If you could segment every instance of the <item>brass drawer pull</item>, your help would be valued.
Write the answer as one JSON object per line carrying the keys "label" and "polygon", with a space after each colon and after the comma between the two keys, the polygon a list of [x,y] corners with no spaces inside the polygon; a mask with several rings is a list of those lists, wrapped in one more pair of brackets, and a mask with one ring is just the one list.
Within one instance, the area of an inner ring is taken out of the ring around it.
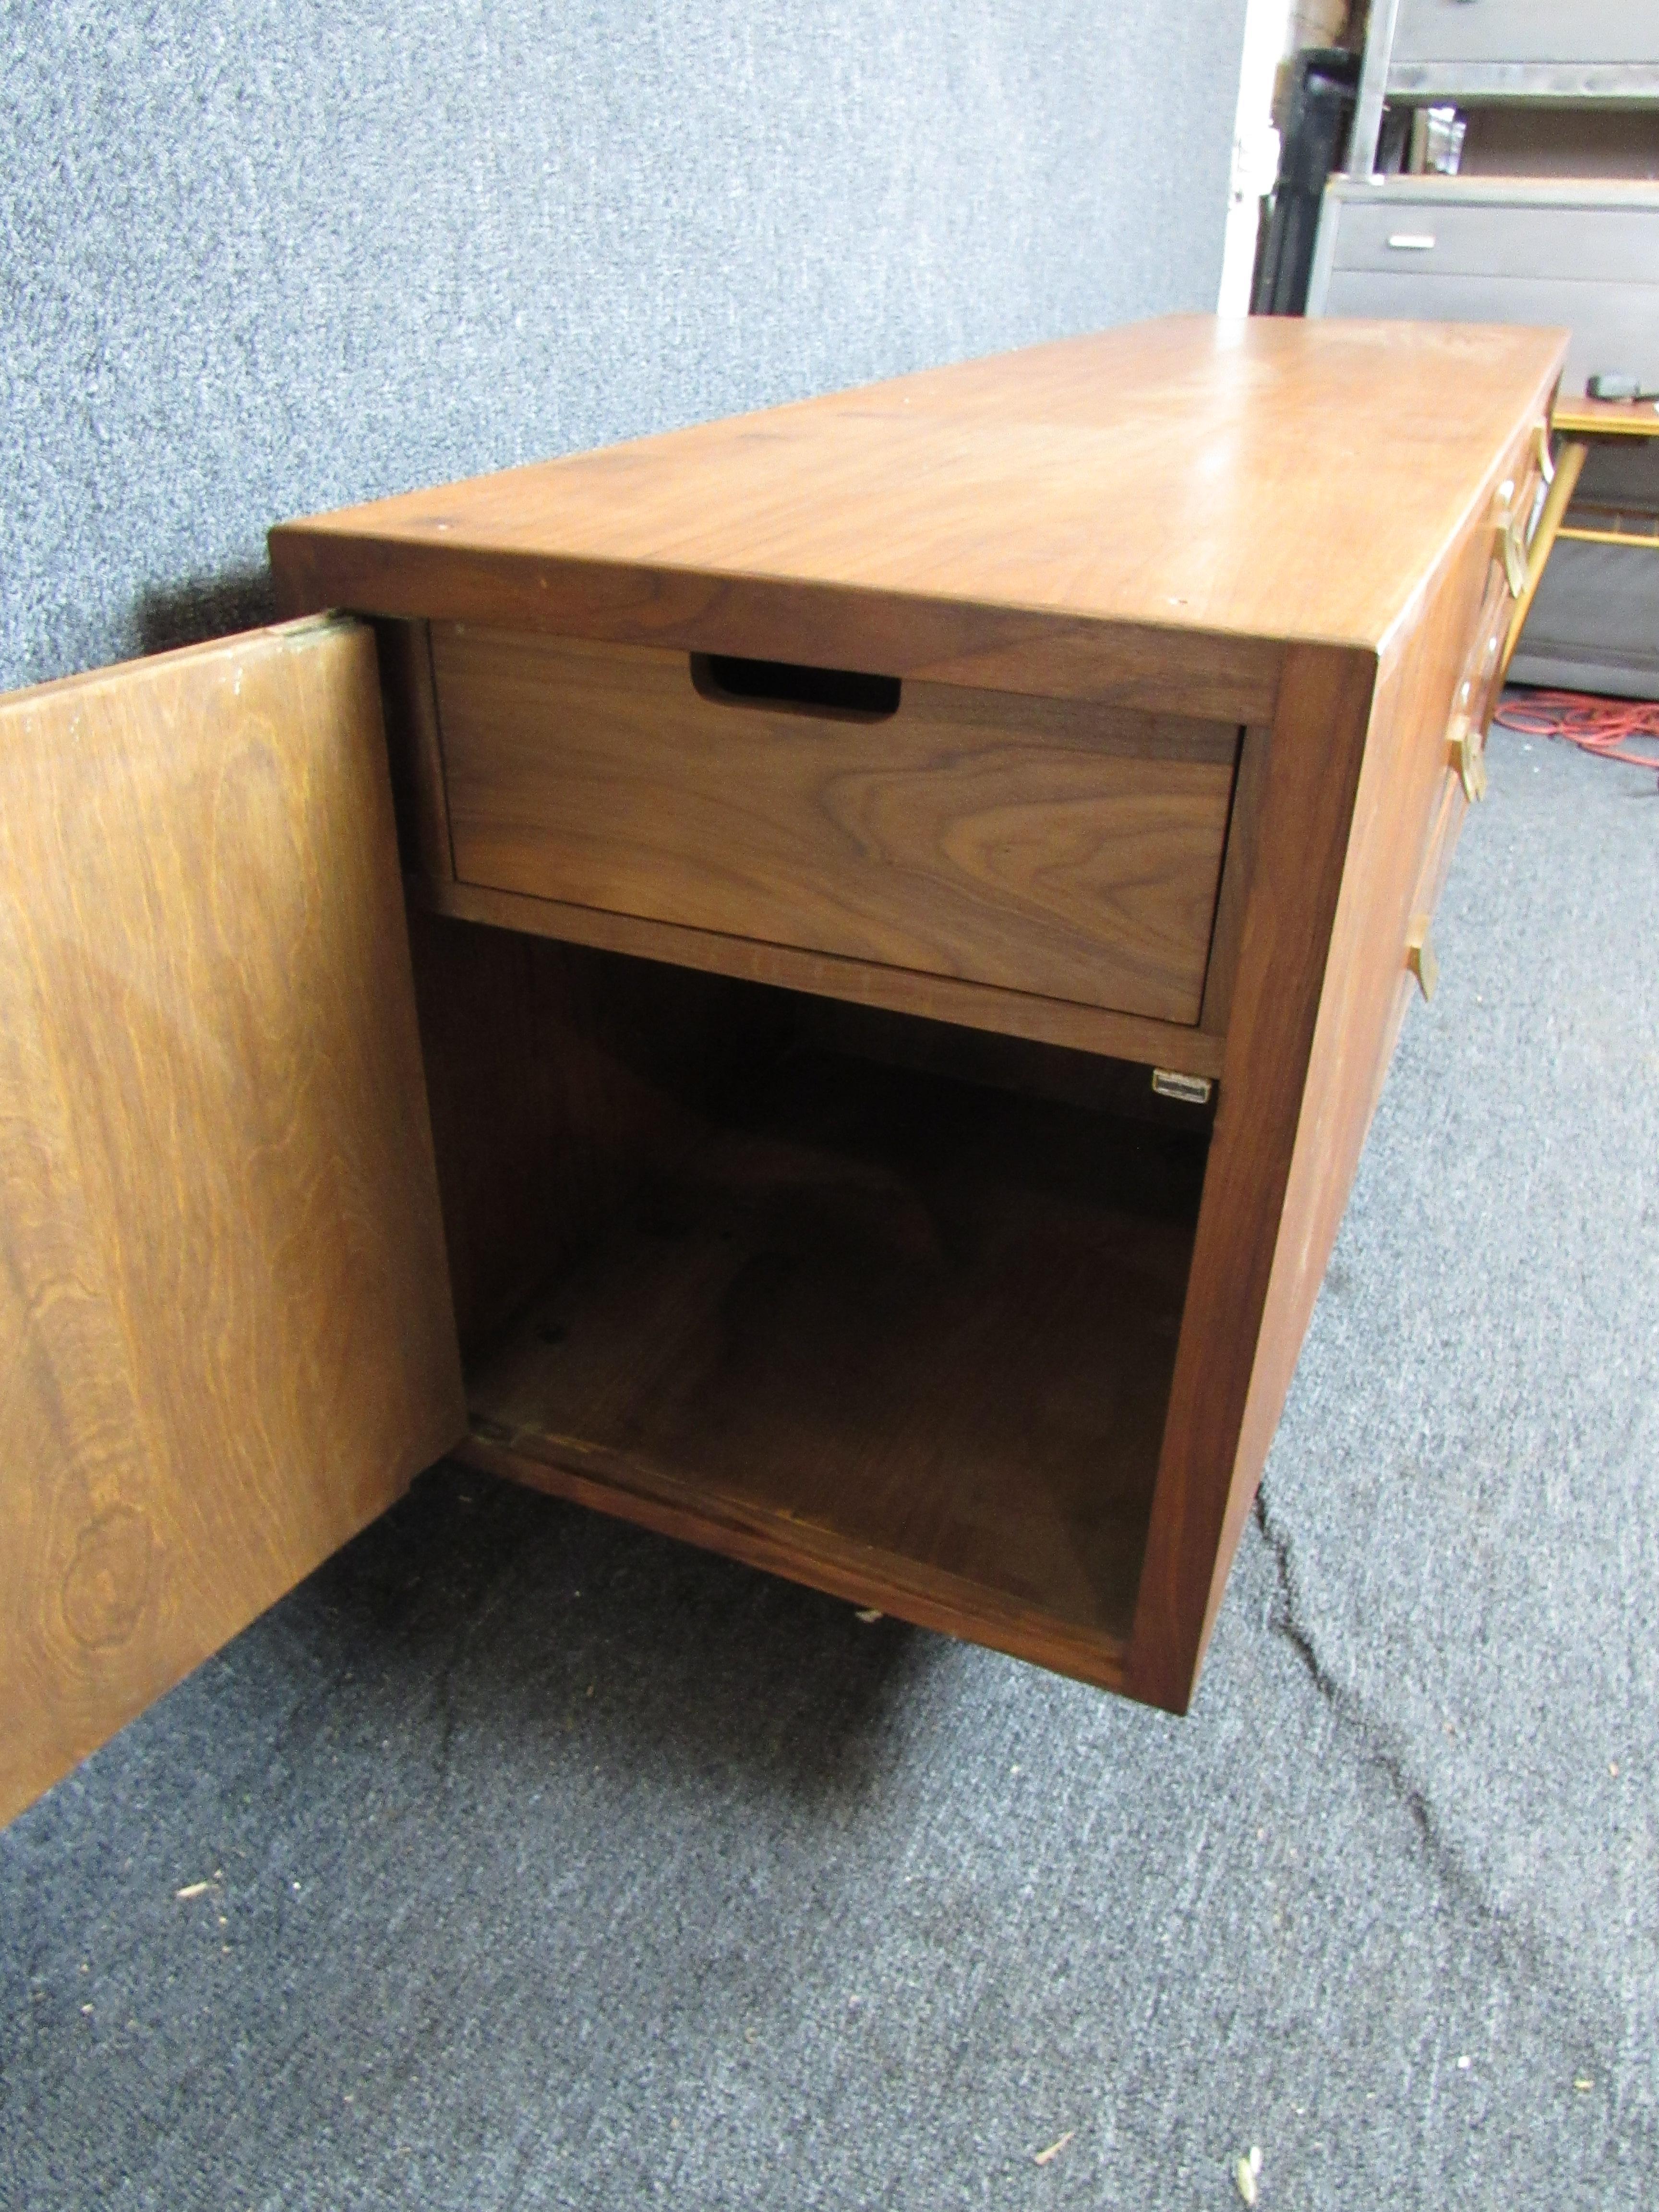
{"label": "brass drawer pull", "polygon": [[1425,1001],[1431,1000],[1437,984],[1438,964],[1430,936],[1430,924],[1428,916],[1414,917],[1407,945],[1407,965],[1416,977]]}
{"label": "brass drawer pull", "polygon": [[1451,768],[1460,775],[1467,799],[1473,804],[1485,798],[1488,786],[1481,734],[1468,714],[1461,711],[1453,714],[1448,730],[1448,747]]}
{"label": "brass drawer pull", "polygon": [[1525,590],[1528,578],[1528,556],[1523,529],[1519,518],[1512,510],[1501,516],[1499,523],[1499,549],[1511,598],[1518,599]]}

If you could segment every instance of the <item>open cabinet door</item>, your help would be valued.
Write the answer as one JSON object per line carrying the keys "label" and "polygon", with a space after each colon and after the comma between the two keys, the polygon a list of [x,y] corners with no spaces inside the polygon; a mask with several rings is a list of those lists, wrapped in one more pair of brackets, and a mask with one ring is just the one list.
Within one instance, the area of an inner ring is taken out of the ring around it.
{"label": "open cabinet door", "polygon": [[465,1417],[394,838],[373,633],[357,623],[323,619],[262,631],[14,695],[0,702],[0,1814],[7,1820],[378,1514],[463,1433]]}

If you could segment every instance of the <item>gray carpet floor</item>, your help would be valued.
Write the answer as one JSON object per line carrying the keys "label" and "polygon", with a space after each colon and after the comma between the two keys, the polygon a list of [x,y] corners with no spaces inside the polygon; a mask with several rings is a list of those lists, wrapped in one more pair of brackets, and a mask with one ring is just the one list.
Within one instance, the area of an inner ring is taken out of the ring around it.
{"label": "gray carpet floor", "polygon": [[1409,1018],[1192,1716],[1182,1723],[563,1507],[444,1468],[398,1509],[0,1838],[0,2203],[10,2208],[448,2207],[1226,2207],[1239,2153],[1260,2146],[1264,2208],[1651,2208],[1659,2196],[1659,802],[1652,775],[1498,733],[1490,802],[1468,824],[1439,922],[1441,991]]}

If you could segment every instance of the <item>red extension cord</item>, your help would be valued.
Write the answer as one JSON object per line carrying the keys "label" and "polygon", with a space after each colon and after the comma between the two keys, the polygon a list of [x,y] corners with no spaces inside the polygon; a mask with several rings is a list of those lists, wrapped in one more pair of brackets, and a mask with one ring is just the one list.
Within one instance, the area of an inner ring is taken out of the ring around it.
{"label": "red extension cord", "polygon": [[[1659,771],[1659,703],[1601,697],[1567,691],[1540,689],[1505,697],[1493,719],[1501,726],[1522,734],[1565,739],[1601,757]],[[1633,739],[1655,749],[1642,752],[1626,749]]]}

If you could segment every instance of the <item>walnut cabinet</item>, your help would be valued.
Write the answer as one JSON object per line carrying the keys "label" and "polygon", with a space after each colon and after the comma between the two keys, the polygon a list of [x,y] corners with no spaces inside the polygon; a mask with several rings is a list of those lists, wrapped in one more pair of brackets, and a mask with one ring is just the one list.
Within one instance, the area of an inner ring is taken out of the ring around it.
{"label": "walnut cabinet", "polygon": [[502,1474],[1177,1711],[1186,1708],[1408,995],[1434,978],[1429,920],[1480,759],[1540,485],[1561,333],[1406,325],[1174,319],[945,370],[278,528],[271,538],[282,626],[17,694],[0,703],[0,1817],[15,1811],[453,1451]]}

